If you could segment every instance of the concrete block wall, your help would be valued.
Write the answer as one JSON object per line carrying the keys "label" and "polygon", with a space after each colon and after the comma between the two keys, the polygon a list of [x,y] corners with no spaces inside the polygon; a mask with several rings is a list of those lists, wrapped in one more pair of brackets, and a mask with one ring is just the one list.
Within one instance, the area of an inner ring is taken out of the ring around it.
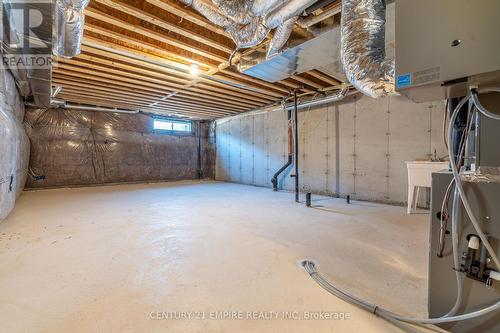
{"label": "concrete block wall", "polygon": [[[441,130],[445,106],[445,102],[437,102],[417,104],[404,97],[394,97],[382,99],[373,99],[358,95],[341,102],[299,112],[299,148],[300,186],[302,191],[331,195],[350,195],[356,199],[398,204],[405,204],[407,194],[407,171],[405,161],[432,158],[435,152],[438,157],[446,156]],[[286,114],[281,110],[267,110],[218,120],[216,132],[216,180],[270,187],[272,175],[284,164],[287,152],[286,127]],[[280,180],[280,186],[286,190],[293,190],[292,167]]]}

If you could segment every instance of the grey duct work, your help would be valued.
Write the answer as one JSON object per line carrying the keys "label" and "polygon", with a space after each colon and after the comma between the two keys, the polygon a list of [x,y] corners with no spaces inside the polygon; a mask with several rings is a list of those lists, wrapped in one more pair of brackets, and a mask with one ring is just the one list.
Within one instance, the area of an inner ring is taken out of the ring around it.
{"label": "grey duct work", "polygon": [[[349,85],[344,85],[337,93],[331,94],[320,98],[312,99],[298,103],[296,108],[299,110],[306,108],[310,108],[336,102],[341,100],[345,98],[349,91]],[[293,110],[295,107],[295,103],[293,102],[286,105],[285,110]]]}
{"label": "grey duct work", "polygon": [[[291,32],[290,25],[293,29],[293,25],[289,20],[298,16],[307,8],[318,0],[294,0],[290,1],[278,0],[265,1],[259,0],[251,0],[247,1],[243,0],[232,1],[228,0],[212,0],[213,5],[205,0],[181,0],[181,2],[192,7],[213,23],[222,27],[229,33],[236,44],[237,48],[247,48],[260,44],[272,29],[278,28],[286,23],[287,27],[282,29],[276,33],[272,43],[272,48],[286,43],[285,36],[287,40]],[[292,21],[295,23],[296,19]]]}
{"label": "grey duct work", "polygon": [[56,56],[71,58],[80,54],[80,48],[83,34],[84,22],[84,10],[90,0],[56,0],[55,17],[55,28],[53,52]]}
{"label": "grey duct work", "polygon": [[364,94],[376,98],[395,94],[394,69],[394,59],[386,59],[385,48],[385,37],[386,5],[385,0],[342,0],[342,7],[341,30],[341,57],[343,66],[347,77],[350,83]]}
{"label": "grey duct work", "polygon": [[282,24],[289,19],[300,14],[307,8],[318,0],[291,0],[281,7],[278,8],[268,15],[265,20],[265,24],[269,29],[273,29],[277,27]]}
{"label": "grey duct work", "polygon": [[220,13],[214,8],[209,4],[202,0],[180,0],[184,5],[190,6],[208,19],[212,23],[222,27],[227,28],[233,24],[231,20]]}
{"label": "grey duct work", "polygon": [[252,19],[251,13],[251,9],[253,5],[253,1],[239,0],[211,0],[223,14],[228,17],[232,20],[239,24],[244,25],[249,24]]}
{"label": "grey duct work", "polygon": [[262,16],[272,11],[279,6],[281,6],[287,2],[287,0],[254,0],[252,8],[252,12],[254,16]]}

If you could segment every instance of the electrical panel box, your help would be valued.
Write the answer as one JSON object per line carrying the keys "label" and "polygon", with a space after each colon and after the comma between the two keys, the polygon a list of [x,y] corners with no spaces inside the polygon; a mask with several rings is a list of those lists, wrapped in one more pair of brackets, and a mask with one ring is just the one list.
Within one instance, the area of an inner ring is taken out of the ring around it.
{"label": "electrical panel box", "polygon": [[500,86],[500,0],[396,0],[395,78],[397,91],[417,102],[438,100],[465,95],[470,84],[478,84],[482,86]]}

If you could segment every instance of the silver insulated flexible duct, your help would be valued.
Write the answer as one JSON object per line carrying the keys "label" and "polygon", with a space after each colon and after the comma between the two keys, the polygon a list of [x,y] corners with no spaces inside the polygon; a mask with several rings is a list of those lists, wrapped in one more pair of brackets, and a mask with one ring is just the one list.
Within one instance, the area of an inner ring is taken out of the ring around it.
{"label": "silver insulated flexible duct", "polygon": [[179,0],[184,4],[190,6],[204,16],[211,22],[224,28],[231,36],[235,43],[237,48],[246,48],[259,45],[272,30],[277,29],[271,45],[270,54],[275,54],[278,48],[285,44],[298,17],[306,8],[318,1],[318,0],[244,0]]}
{"label": "silver insulated flexible duct", "polygon": [[53,53],[57,56],[71,58],[77,56],[80,52],[81,42],[83,34],[84,22],[84,10],[90,0],[56,0],[55,13],[55,21]]}
{"label": "silver insulated flexible duct", "polygon": [[351,84],[364,94],[376,98],[395,94],[394,65],[394,59],[386,59],[385,46],[386,0],[342,0],[342,7],[341,30],[341,57],[343,66],[347,77]]}

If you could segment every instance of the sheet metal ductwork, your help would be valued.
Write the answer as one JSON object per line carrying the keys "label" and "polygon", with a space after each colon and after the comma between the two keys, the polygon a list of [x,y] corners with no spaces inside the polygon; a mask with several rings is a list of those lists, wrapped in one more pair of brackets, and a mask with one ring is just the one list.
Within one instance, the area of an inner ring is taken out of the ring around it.
{"label": "sheet metal ductwork", "polygon": [[395,68],[394,59],[387,59],[385,49],[386,0],[342,0],[341,36],[341,59],[347,78],[351,84],[364,94],[376,98],[395,94],[395,81],[394,76]]}
{"label": "sheet metal ductwork", "polygon": [[286,0],[254,0],[252,8],[252,12],[254,16],[263,16],[272,11],[278,7],[283,5],[288,1]]}
{"label": "sheet metal ductwork", "polygon": [[294,0],[290,1],[280,0],[262,1],[264,0],[213,0],[210,2],[207,0],[181,0],[182,3],[191,7],[203,15],[213,23],[222,27],[230,34],[238,49],[252,47],[261,43],[270,32],[272,30],[278,28],[271,44],[268,54],[271,55],[276,53],[276,49],[283,46],[288,38],[299,15],[307,8],[319,0]]}
{"label": "sheet metal ductwork", "polygon": [[90,0],[56,0],[55,17],[55,30],[53,50],[54,55],[69,58],[75,57],[80,54],[80,50],[83,33],[84,23],[84,8],[88,5]]}
{"label": "sheet metal ductwork", "polygon": [[277,28],[272,40],[268,48],[267,58],[270,58],[278,53],[284,46],[290,37],[292,33],[295,24],[299,16],[295,16],[285,21],[282,25]]}
{"label": "sheet metal ductwork", "polygon": [[283,5],[272,12],[267,16],[265,20],[265,24],[268,28],[273,29],[281,25],[286,21],[295,16],[297,16],[303,12],[307,8],[311,5],[318,1],[316,0],[292,0],[287,2]]}

